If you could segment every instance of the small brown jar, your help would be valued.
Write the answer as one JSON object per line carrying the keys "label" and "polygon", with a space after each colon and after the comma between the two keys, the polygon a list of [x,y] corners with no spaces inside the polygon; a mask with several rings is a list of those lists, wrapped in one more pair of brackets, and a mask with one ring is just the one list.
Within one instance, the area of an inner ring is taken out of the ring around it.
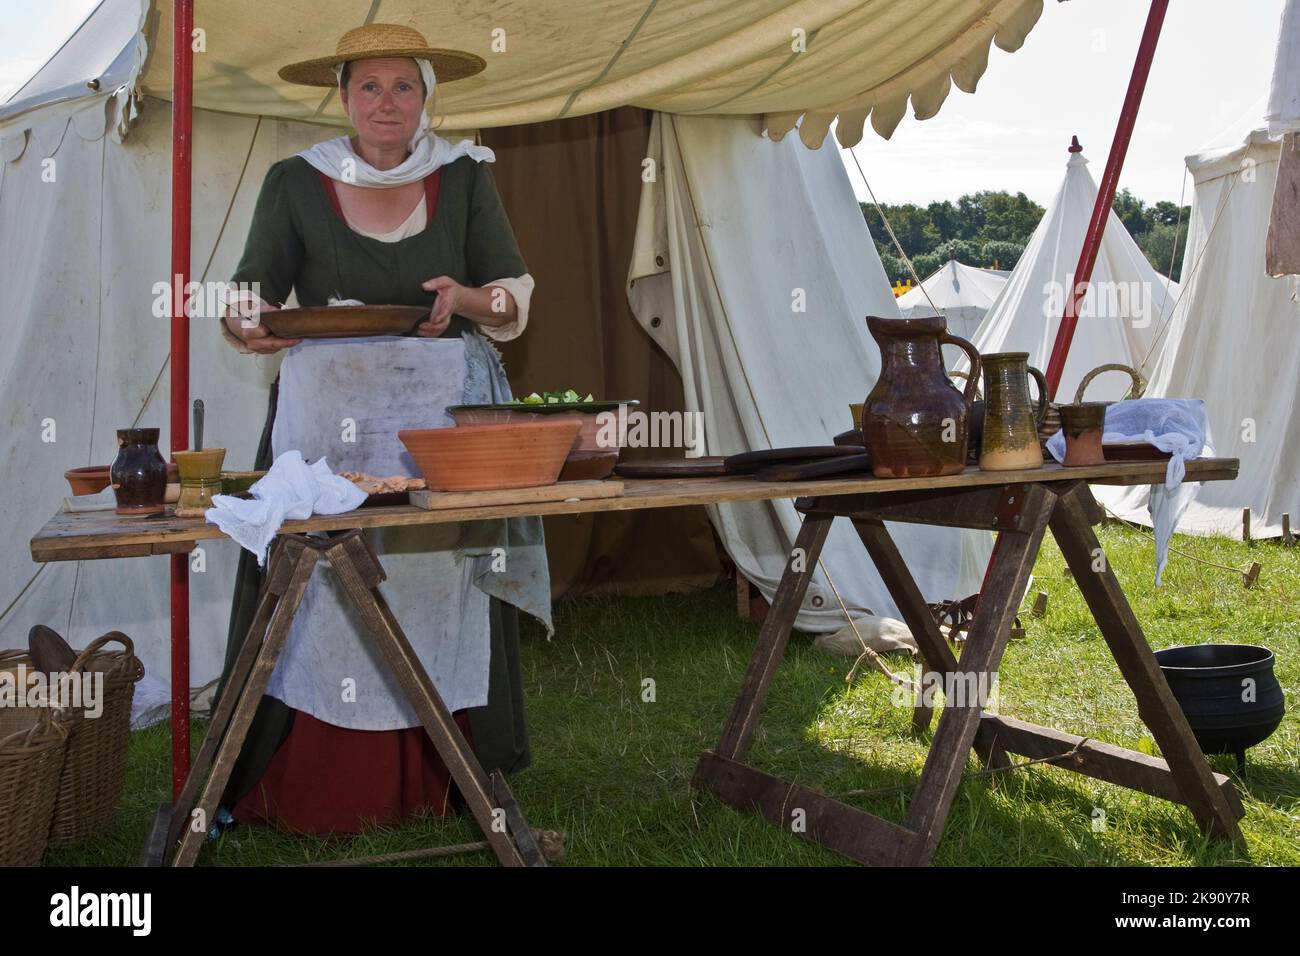
{"label": "small brown jar", "polygon": [[124,515],[147,515],[164,513],[167,479],[167,465],[158,449],[159,428],[131,428],[117,430],[119,451],[110,469],[110,479],[117,501],[116,513]]}

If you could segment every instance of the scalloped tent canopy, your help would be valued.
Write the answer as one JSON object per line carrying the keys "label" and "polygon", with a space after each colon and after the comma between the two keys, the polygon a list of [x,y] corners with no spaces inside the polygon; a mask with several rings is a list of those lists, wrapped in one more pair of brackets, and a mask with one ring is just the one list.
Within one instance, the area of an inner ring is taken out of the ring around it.
{"label": "scalloped tent canopy", "polygon": [[[434,125],[456,131],[540,122],[628,105],[677,114],[762,115],[771,139],[778,140],[797,126],[803,143],[817,149],[838,116],[837,138],[844,147],[859,142],[868,115],[875,130],[888,139],[905,114],[909,97],[918,120],[934,117],[953,85],[972,93],[986,68],[991,43],[1009,52],[1018,49],[1042,12],[1044,0],[607,0],[596,14],[588,0],[531,0],[527,5],[490,0],[469,5],[445,0],[387,0],[369,5],[371,20],[413,25],[435,45],[472,51],[488,60],[486,72],[440,89]],[[194,104],[205,109],[340,124],[345,121],[333,92],[286,84],[276,74],[286,62],[329,53],[340,34],[361,23],[367,5],[350,0],[225,0],[200,6],[195,24],[203,31],[204,52],[194,58]],[[143,92],[171,98],[171,3],[154,2],[147,21],[152,52],[142,79]]]}

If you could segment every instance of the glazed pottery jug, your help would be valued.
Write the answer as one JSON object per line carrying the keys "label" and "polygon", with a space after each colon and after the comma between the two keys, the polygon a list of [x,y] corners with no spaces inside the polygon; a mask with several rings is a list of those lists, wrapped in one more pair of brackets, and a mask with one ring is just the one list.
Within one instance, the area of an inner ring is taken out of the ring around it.
{"label": "glazed pottery jug", "polygon": [[116,513],[127,515],[146,515],[164,513],[168,468],[158,449],[159,428],[130,428],[117,430],[119,453],[110,468],[110,479],[117,501]]}
{"label": "glazed pottery jug", "polygon": [[[971,343],[948,333],[944,317],[896,319],[868,316],[867,324],[881,351],[882,363],[879,379],[863,405],[863,433],[873,458],[872,473],[879,478],[940,476],[958,473],[965,467],[968,447],[969,409],[979,381],[982,357]],[[966,350],[972,364],[964,395],[953,386],[944,369],[941,345],[952,344]]]}
{"label": "glazed pottery jug", "polygon": [[[981,438],[979,465],[983,471],[1010,470],[1041,467],[1044,461],[1037,428],[1047,412],[1048,392],[1043,372],[1028,366],[1028,352],[1008,352],[1004,353],[987,353],[982,356],[984,384],[985,414]],[[1039,394],[1036,407],[1029,396],[1028,379],[1031,374],[1037,382]]]}

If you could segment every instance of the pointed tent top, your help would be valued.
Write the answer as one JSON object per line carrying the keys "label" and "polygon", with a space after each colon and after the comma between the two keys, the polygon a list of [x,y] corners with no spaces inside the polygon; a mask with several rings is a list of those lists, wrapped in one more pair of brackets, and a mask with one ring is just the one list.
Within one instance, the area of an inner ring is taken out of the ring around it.
{"label": "pointed tent top", "polygon": [[1072,135],[1071,144],[1068,148],[1068,152],[1072,154],[1082,152],[1082,147],[1078,140],[1077,135]]}
{"label": "pointed tent top", "polygon": [[[969,338],[981,352],[1029,351],[1031,365],[1044,369],[1063,313],[1065,291],[1073,288],[1073,272],[1099,192],[1082,153],[1070,153],[1062,183],[1030,239],[997,301],[990,307],[978,330]],[[1088,294],[1080,315],[1079,331],[1067,360],[1057,395],[1072,400],[1084,375],[1100,365],[1117,362],[1140,368],[1151,357],[1154,341],[1173,307],[1173,296],[1114,212],[1109,210]],[[1118,400],[1130,384],[1121,374],[1099,376],[1087,393],[1088,400]]]}

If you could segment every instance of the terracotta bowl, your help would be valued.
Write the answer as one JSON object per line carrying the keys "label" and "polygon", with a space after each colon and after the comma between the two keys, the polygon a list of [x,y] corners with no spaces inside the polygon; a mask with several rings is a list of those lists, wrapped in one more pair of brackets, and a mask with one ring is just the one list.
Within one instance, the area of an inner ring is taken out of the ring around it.
{"label": "terracotta bowl", "polygon": [[398,434],[431,490],[462,491],[533,487],[555,483],[581,426],[581,422],[573,419],[546,419],[499,424],[401,430]]}
{"label": "terracotta bowl", "polygon": [[74,496],[89,495],[96,494],[109,486],[110,482],[110,465],[90,466],[76,468],[66,471],[64,477],[68,481]]}
{"label": "terracotta bowl", "polygon": [[618,443],[608,448],[601,443],[602,433],[609,430],[604,413],[617,417],[619,405],[634,406],[638,404],[634,401],[596,403],[591,411],[569,406],[569,410],[545,412],[537,410],[537,406],[522,405],[516,408],[457,406],[448,410],[458,426],[472,426],[543,420],[571,420],[581,425],[559,480],[589,480],[606,478],[612,473],[626,438],[625,432],[615,436]]}
{"label": "terracotta bowl", "polygon": [[[71,469],[65,472],[64,478],[68,481],[74,496],[96,494],[110,486],[110,464],[100,466],[88,466]],[[174,463],[168,463],[168,483],[179,483],[179,471]]]}

